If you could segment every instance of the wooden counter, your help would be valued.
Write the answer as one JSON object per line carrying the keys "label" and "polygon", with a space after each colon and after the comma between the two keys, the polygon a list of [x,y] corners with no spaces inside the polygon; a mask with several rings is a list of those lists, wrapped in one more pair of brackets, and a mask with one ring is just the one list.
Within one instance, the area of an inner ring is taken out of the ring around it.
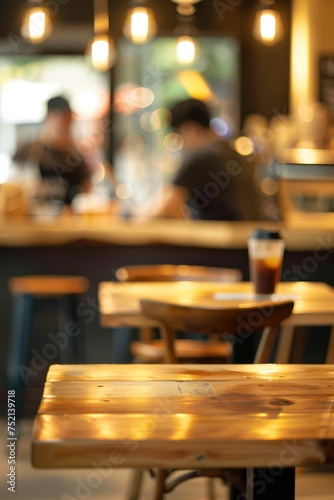
{"label": "wooden counter", "polygon": [[81,216],[64,215],[59,217],[47,218],[37,218],[17,216],[10,216],[0,221],[0,245],[8,247],[59,246],[86,240],[107,244],[124,245],[149,245],[156,244],[205,248],[247,249],[247,240],[254,227],[266,227],[280,230],[286,242],[286,249],[293,251],[313,250],[320,245],[321,248],[334,248],[334,224],[332,220],[324,219],[309,221],[271,222],[236,222],[172,220],[164,219],[142,222],[117,218],[109,215]]}

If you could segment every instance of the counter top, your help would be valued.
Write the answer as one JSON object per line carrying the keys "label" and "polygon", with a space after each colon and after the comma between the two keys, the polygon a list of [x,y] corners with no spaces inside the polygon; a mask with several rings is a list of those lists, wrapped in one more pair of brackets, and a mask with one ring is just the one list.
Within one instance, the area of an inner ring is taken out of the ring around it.
{"label": "counter top", "polygon": [[291,251],[306,250],[313,250],[317,247],[325,248],[334,247],[334,224],[332,220],[324,219],[312,221],[260,222],[187,221],[183,220],[159,219],[144,222],[122,219],[109,215],[98,215],[82,216],[65,214],[67,215],[50,218],[34,218],[14,215],[3,218],[0,222],[0,244],[6,247],[59,246],[87,240],[99,243],[119,245],[146,245],[155,244],[198,247],[203,248],[224,248],[243,249],[247,247],[247,240],[254,227],[264,227],[280,230],[286,242],[286,249]]}

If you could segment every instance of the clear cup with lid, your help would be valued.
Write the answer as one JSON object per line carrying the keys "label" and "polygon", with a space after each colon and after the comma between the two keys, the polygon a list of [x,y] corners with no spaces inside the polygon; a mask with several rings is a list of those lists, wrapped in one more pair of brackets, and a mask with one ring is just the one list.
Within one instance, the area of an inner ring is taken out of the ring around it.
{"label": "clear cup with lid", "polygon": [[275,292],[276,285],[280,280],[285,243],[278,231],[272,231],[264,229],[255,229],[248,240],[248,248],[250,271],[250,276],[254,286],[254,292],[257,294],[271,294]]}

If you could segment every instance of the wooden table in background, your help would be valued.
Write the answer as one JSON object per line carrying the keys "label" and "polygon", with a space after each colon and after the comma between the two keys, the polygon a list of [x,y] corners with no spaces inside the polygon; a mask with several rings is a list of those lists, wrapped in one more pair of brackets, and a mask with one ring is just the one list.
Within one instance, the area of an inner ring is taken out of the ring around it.
{"label": "wooden table in background", "polygon": [[[130,468],[200,469],[207,468],[266,468],[262,470],[254,469],[260,476],[258,480],[250,481],[248,487],[253,489],[248,498],[267,500],[294,499],[294,466],[334,465],[334,365],[290,365],[260,364],[256,365],[148,365],[53,365],[49,370],[42,400],[34,425],[32,441],[32,462],[36,468],[68,468],[87,467],[97,469],[102,466]],[[284,471],[291,471],[288,481]],[[254,478],[249,470],[247,477]]]}
{"label": "wooden table in background", "polygon": [[[252,283],[248,282],[234,283],[185,282],[163,283],[120,283],[102,282],[99,287],[99,303],[101,324],[105,327],[112,327],[129,326],[134,327],[157,326],[153,321],[147,318],[142,314],[139,301],[143,298],[158,299],[184,304],[204,304],[212,306],[235,305],[244,302],[252,302]],[[288,362],[292,344],[293,334],[295,326],[315,326],[328,325],[332,327],[326,362],[334,364],[334,291],[332,287],[323,283],[307,282],[288,282],[277,284],[277,296],[290,298],[296,302],[292,315],[283,322],[281,340],[275,360],[280,363]]]}

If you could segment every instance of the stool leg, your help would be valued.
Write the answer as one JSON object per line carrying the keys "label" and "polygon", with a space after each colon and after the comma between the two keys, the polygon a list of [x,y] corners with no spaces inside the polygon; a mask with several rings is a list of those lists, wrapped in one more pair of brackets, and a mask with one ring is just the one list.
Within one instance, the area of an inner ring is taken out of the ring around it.
{"label": "stool leg", "polygon": [[13,307],[11,333],[8,347],[7,378],[8,390],[15,390],[16,408],[16,419],[20,419],[22,415],[24,391],[24,387],[28,385],[31,374],[27,365],[29,358],[29,350],[32,338],[33,313],[34,301],[32,297],[28,295],[20,295],[14,299]]}
{"label": "stool leg", "polygon": [[[71,363],[84,363],[84,346],[83,329],[79,327],[76,313],[77,303],[77,297],[74,295],[68,295],[58,298],[59,313],[59,332],[62,332],[66,336],[68,341],[66,347],[60,349],[60,360],[62,364]],[[73,333],[80,328],[80,334],[73,334]],[[74,328],[69,326],[74,324]]]}
{"label": "stool leg", "polygon": [[208,500],[215,500],[216,498],[215,491],[215,487],[214,478],[212,477],[208,477],[207,480],[207,484]]}
{"label": "stool leg", "polygon": [[128,500],[138,500],[140,496],[140,491],[142,483],[144,473],[144,469],[135,469],[132,473],[132,480],[131,489],[128,498]]}
{"label": "stool leg", "polygon": [[165,481],[167,475],[167,471],[159,469],[158,468],[158,473],[156,483],[156,487],[154,495],[154,500],[163,500],[164,497]]}

